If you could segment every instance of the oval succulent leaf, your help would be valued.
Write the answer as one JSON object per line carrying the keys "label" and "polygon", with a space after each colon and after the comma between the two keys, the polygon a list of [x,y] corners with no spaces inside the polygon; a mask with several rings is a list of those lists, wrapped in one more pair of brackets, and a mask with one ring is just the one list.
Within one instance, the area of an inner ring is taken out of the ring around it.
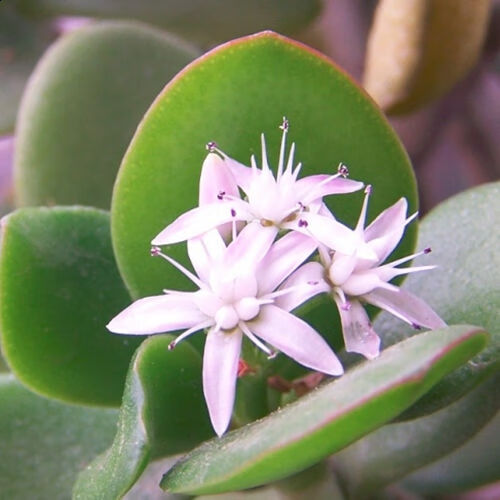
{"label": "oval succulent leaf", "polygon": [[335,458],[335,463],[352,498],[363,498],[387,485],[399,480],[407,474],[444,456],[467,441],[496,414],[500,407],[500,401],[497,395],[497,388],[500,381],[500,374],[497,373],[484,382],[480,386],[452,404],[430,415],[409,421],[388,425],[367,436],[341,452]]}
{"label": "oval succulent leaf", "polygon": [[[248,165],[253,152],[260,154],[260,134],[265,133],[272,166],[277,167],[282,118],[286,116],[290,122],[289,139],[297,145],[295,159],[303,163],[302,176],[328,172],[335,173],[340,161],[348,165],[353,178],[374,184],[373,201],[370,206],[370,219],[403,196],[409,200],[411,214],[417,203],[414,176],[406,154],[382,113],[355,83],[321,54],[272,32],[264,32],[223,44],[192,63],[167,86],[151,106],[135,135],[121,165],[113,196],[112,227],[114,245],[121,272],[132,294],[135,298],[156,294],[164,288],[176,288],[181,279],[175,269],[167,269],[149,256],[149,243],[163,228],[181,214],[197,205],[200,170],[206,154],[205,144],[215,140],[228,156]],[[346,223],[355,224],[360,204],[360,196],[344,194],[328,202],[338,218]],[[411,226],[398,250],[399,256],[411,253],[416,230]],[[178,246],[169,250],[169,255],[185,264]]]}
{"label": "oval succulent leaf", "polygon": [[74,489],[74,499],[99,498],[121,498],[133,485],[151,460],[185,451],[213,434],[204,401],[201,385],[201,358],[195,349],[186,343],[180,345],[173,351],[168,351],[168,346],[174,337],[168,335],[152,336],[142,344],[131,364],[124,393],[117,431],[113,444],[109,450],[95,460],[79,477]]}
{"label": "oval succulent leaf", "polygon": [[132,337],[124,338],[112,335],[104,328],[110,318],[125,306],[130,300],[116,268],[112,251],[109,230],[109,214],[95,209],[77,207],[20,209],[2,219],[2,234],[0,252],[0,320],[2,352],[12,371],[20,381],[35,391],[54,398],[72,402],[97,405],[119,405],[130,359],[142,338]]}
{"label": "oval succulent leaf", "polygon": [[81,204],[109,209],[112,189],[121,159],[137,125],[149,105],[161,88],[184,66],[199,54],[197,50],[152,27],[133,22],[114,21],[92,24],[60,38],[44,55],[37,66],[23,95],[17,127],[15,165],[15,194],[18,205]]}
{"label": "oval succulent leaf", "polygon": [[[498,214],[500,210],[500,181],[475,188],[451,198],[434,209],[424,218],[420,226],[419,239],[422,245],[432,247],[431,259],[438,267],[431,274],[411,275],[403,285],[403,289],[415,294],[433,306],[437,313],[449,324],[455,324],[469,322],[480,325],[490,333],[491,339],[489,346],[469,363],[447,377],[401,417],[412,418],[434,411],[452,402],[474,388],[500,366],[500,295],[497,290],[500,279],[500,232],[491,229],[498,225]],[[382,313],[375,322],[375,328],[382,333],[385,345],[390,345],[415,334],[415,330],[395,321],[389,315]]]}
{"label": "oval succulent leaf", "polygon": [[0,436],[2,459],[0,463],[0,490],[3,498],[18,500],[37,497],[58,500],[70,499],[71,490],[77,474],[96,454],[102,452],[112,441],[115,431],[118,411],[109,409],[86,408],[64,404],[35,395],[23,386],[10,374],[0,374]]}
{"label": "oval succulent leaf", "polygon": [[488,336],[476,327],[456,326],[445,329],[427,332],[399,344],[383,352],[379,358],[359,365],[338,380],[333,381],[264,419],[235,431],[222,438],[208,442],[186,456],[164,476],[161,486],[168,491],[193,494],[215,493],[256,486],[286,476],[310,466],[324,457],[339,450],[392,418],[428,390],[438,379],[464,362],[484,347]]}

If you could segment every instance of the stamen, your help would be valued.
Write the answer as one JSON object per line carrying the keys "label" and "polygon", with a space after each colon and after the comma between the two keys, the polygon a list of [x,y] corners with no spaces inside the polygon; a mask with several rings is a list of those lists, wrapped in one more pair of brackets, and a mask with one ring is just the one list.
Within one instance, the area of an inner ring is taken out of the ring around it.
{"label": "stamen", "polygon": [[405,225],[407,225],[415,219],[418,215],[418,211],[417,211],[414,213],[405,220]]}
{"label": "stamen", "polygon": [[430,253],[432,248],[428,247],[423,250],[391,262],[379,267],[380,268],[395,267],[400,265],[422,255],[426,255]]}
{"label": "stamen", "polygon": [[411,325],[414,329],[419,330],[423,329],[422,328],[422,326],[416,323],[412,323]]}
{"label": "stamen", "polygon": [[[295,149],[295,143],[292,143],[291,146],[285,171],[288,173],[291,173],[294,178],[294,180],[296,179],[296,175],[294,171],[293,170],[293,164]],[[298,171],[297,174],[298,176]]]}
{"label": "stamen", "polygon": [[244,322],[239,322],[239,326],[246,336],[259,348],[266,353],[269,359],[274,358],[277,354],[277,352],[270,349],[264,344],[252,333],[248,327]]}
{"label": "stamen", "polygon": [[155,246],[151,248],[151,256],[160,256],[166,260],[180,271],[201,289],[205,287],[205,284],[196,276],[182,265],[167,255],[161,252],[161,248]]}
{"label": "stamen", "polygon": [[310,281],[303,283],[284,288],[268,294],[264,295],[259,302],[266,303],[270,303],[274,302],[274,299],[281,296],[294,292],[298,290],[303,290],[319,284],[319,281]]}
{"label": "stamen", "polygon": [[307,221],[303,219],[299,219],[298,224],[299,227],[304,228],[308,227],[308,223]]}
{"label": "stamen", "polygon": [[270,168],[268,162],[266,146],[265,138],[264,134],[261,134],[261,139],[262,159],[262,171],[270,171]]}
{"label": "stamen", "polygon": [[338,166],[338,167],[337,171],[339,175],[345,178],[349,176],[349,170],[347,166],[341,162],[340,162]]}
{"label": "stamen", "polygon": [[283,132],[282,136],[280,149],[278,166],[277,175],[277,180],[279,180],[283,173],[284,158],[285,154],[286,140],[286,136],[288,131],[289,125],[288,120],[283,116],[283,121],[281,126],[279,127]]}
{"label": "stamen", "polygon": [[361,233],[365,230],[364,229],[366,219],[368,203],[372,190],[372,186],[371,185],[367,185],[364,191],[365,195],[359,219],[357,225],[354,232]]}
{"label": "stamen", "polygon": [[426,247],[428,248],[425,248],[423,252],[424,254],[428,254],[432,252],[432,251],[431,247]]}
{"label": "stamen", "polygon": [[210,153],[214,153],[217,150],[218,146],[216,142],[215,141],[211,141],[206,144],[206,148]]}
{"label": "stamen", "polygon": [[168,346],[168,350],[172,351],[176,346],[179,343],[192,334],[213,324],[213,320],[211,319],[200,323],[187,330],[184,332],[171,342],[170,342]]}
{"label": "stamen", "polygon": [[232,207],[230,212],[232,217],[236,217],[237,214],[235,209],[233,208]]}

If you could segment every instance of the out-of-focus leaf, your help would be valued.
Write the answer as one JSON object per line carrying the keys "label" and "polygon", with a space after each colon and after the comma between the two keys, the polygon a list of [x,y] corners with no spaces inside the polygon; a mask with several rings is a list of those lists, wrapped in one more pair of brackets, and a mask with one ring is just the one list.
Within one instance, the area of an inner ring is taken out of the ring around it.
{"label": "out-of-focus leaf", "polygon": [[390,113],[407,113],[423,105],[445,93],[467,73],[477,60],[485,35],[489,16],[490,0],[396,0],[381,0],[376,11],[374,23],[369,37],[364,79],[364,86],[384,110]]}
{"label": "out-of-focus leaf", "polygon": [[[303,163],[302,176],[335,171],[340,160],[348,164],[352,178],[374,184],[373,202],[370,207],[371,217],[402,196],[407,197],[412,211],[417,203],[413,173],[405,152],[385,118],[361,89],[327,59],[309,48],[271,32],[264,32],[220,46],[191,64],[166,87],[148,111],[123,160],[114,190],[112,212],[112,231],[115,251],[121,272],[133,297],[157,294],[162,289],[189,285],[176,269],[149,256],[150,241],[174,218],[198,204],[198,180],[208,141],[215,140],[228,155],[248,165],[252,153],[260,157],[260,133],[266,134],[270,162],[275,167],[277,163],[281,133],[279,126],[284,115],[290,120],[289,142],[297,143],[295,158]],[[355,223],[362,201],[362,194],[330,196],[328,202],[339,218],[347,223]],[[399,253],[411,251],[415,236],[414,227],[409,227]],[[186,262],[183,244],[168,249],[170,256]],[[332,311],[330,303],[325,312],[331,325]]]}
{"label": "out-of-focus leaf", "polygon": [[0,254],[0,323],[2,351],[11,369],[21,381],[35,391],[64,401],[103,405],[118,405],[121,399],[128,366],[133,353],[142,338],[117,336],[107,331],[105,327],[109,320],[130,302],[114,262],[109,231],[109,214],[95,209],[76,207],[66,208],[31,208],[21,209],[3,218]]}
{"label": "out-of-focus leaf", "polygon": [[109,499],[121,498],[133,485],[151,460],[185,451],[213,434],[205,404],[201,384],[201,358],[197,351],[187,343],[182,343],[173,351],[168,351],[168,345],[175,337],[168,335],[151,337],[143,343],[132,361],[126,384],[116,437],[110,449],[91,463],[89,467],[80,474],[74,490],[74,499],[102,498]]}
{"label": "out-of-focus leaf", "polygon": [[161,486],[168,491],[193,494],[215,493],[252,487],[290,475],[315,463],[324,457],[339,450],[392,418],[425,392],[446,373],[454,369],[484,347],[487,338],[482,331],[470,326],[457,326],[425,333],[398,344],[383,352],[379,358],[359,365],[340,378],[323,386],[297,401],[261,420],[230,433],[224,437],[205,443],[187,455],[164,476]]}
{"label": "out-of-focus leaf", "polygon": [[36,395],[26,389],[11,374],[1,374],[0,379],[0,497],[11,500],[40,499],[63,500],[70,498],[71,490],[77,474],[96,454],[102,452],[112,440],[116,429],[117,411],[87,408],[62,404]]}
{"label": "out-of-focus leaf", "polygon": [[91,24],[59,39],[42,58],[30,80],[23,97],[18,120],[15,162],[15,183],[17,204],[24,205],[78,204],[109,208],[113,183],[123,154],[142,116],[159,91],[181,68],[198,55],[197,51],[160,31],[138,23],[117,21]]}
{"label": "out-of-focus leaf", "polygon": [[[451,494],[480,487],[500,480],[500,448],[498,444],[498,437],[500,433],[500,413],[495,416],[477,435],[451,454],[444,457],[440,460],[417,471],[404,479],[404,483],[412,489],[425,495],[436,494]],[[494,392],[498,388],[492,388]]]}
{"label": "out-of-focus leaf", "polygon": [[48,22],[34,22],[18,15],[8,2],[4,2],[0,9],[0,133],[13,132],[19,103],[26,82],[38,59],[48,45],[56,37]]}
{"label": "out-of-focus leaf", "polygon": [[93,17],[138,19],[158,25],[183,36],[204,43],[218,42],[264,29],[272,29],[286,33],[295,32],[318,14],[321,4],[320,0],[254,0],[250,2],[246,0],[124,0],[18,0],[20,5],[26,12],[38,15],[73,15]]}
{"label": "out-of-focus leaf", "polygon": [[500,374],[495,374],[461,399],[443,409],[430,415],[407,422],[397,423],[385,426],[355,443],[335,457],[336,470],[340,472],[352,498],[365,498],[379,489],[400,479],[409,473],[444,456],[467,441],[494,416],[500,407],[497,388],[500,381]]}
{"label": "out-of-focus leaf", "polygon": [[[420,226],[419,248],[431,247],[433,251],[428,257],[428,263],[438,265],[437,269],[426,273],[413,274],[405,281],[403,288],[419,296],[434,308],[448,324],[469,322],[483,326],[491,335],[491,342],[483,352],[441,382],[420,401],[404,414],[402,418],[412,418],[438,409],[460,397],[500,367],[500,255],[498,251],[500,244],[500,234],[497,229],[500,210],[500,181],[475,188],[448,200],[437,207],[425,217]],[[414,329],[405,326],[386,313],[382,313],[375,322],[375,327],[382,335],[384,345],[390,345],[416,333]]]}

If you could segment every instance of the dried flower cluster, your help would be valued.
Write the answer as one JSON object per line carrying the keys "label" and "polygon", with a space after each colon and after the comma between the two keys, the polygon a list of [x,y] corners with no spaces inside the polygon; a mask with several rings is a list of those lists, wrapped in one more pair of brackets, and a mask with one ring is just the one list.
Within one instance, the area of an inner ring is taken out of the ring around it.
{"label": "dried flower cluster", "polygon": [[[402,198],[384,211],[365,228],[365,222],[371,186],[365,186],[365,197],[357,225],[353,230],[337,220],[322,201],[327,196],[354,192],[364,188],[363,183],[347,179],[348,169],[341,163],[335,175],[315,175],[299,178],[301,164],[294,165],[294,143],[286,155],[287,122],[284,118],[281,128],[283,132],[276,177],[268,164],[265,140],[262,135],[262,162],[260,169],[252,156],[250,168],[230,158],[210,142],[207,146],[209,152],[203,164],[200,180],[199,206],[181,215],[153,239],[152,255],[162,257],[186,275],[198,288],[193,292],[165,290],[163,294],[138,300],[115,317],[107,326],[111,332],[123,334],[150,334],[183,330],[170,347],[197,331],[207,330],[203,362],[203,388],[212,424],[217,434],[222,436],[229,424],[233,408],[242,341],[245,336],[271,358],[280,351],[312,370],[335,376],[343,374],[342,365],[323,337],[307,323],[293,314],[293,310],[317,294],[326,293],[331,295],[339,311],[346,349],[372,359],[379,354],[380,339],[373,329],[362,303],[369,303],[385,310],[418,328],[439,328],[445,325],[433,310],[420,299],[390,283],[395,276],[430,269],[434,266],[397,267],[430,249],[389,263],[384,262],[400,241],[406,226],[417,214],[407,217],[407,201]],[[190,271],[161,251],[160,246],[187,241],[188,254],[194,270]]]}

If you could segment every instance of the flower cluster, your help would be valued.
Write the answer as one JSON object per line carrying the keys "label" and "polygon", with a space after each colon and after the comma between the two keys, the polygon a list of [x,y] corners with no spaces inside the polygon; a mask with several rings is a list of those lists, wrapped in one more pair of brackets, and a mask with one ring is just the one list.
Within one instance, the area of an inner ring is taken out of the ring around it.
{"label": "flower cluster", "polygon": [[[203,389],[213,427],[219,436],[225,432],[231,419],[242,341],[245,336],[272,359],[279,350],[304,366],[329,375],[338,376],[343,373],[342,365],[323,337],[306,322],[291,312],[317,294],[329,293],[337,306],[341,320],[346,350],[359,353],[370,359],[378,356],[380,343],[362,303],[369,303],[382,308],[418,328],[439,328],[445,324],[434,311],[420,299],[390,283],[395,276],[433,268],[428,266],[402,268],[398,266],[429,250],[383,264],[402,238],[405,227],[417,214],[407,217],[407,202],[402,198],[383,212],[366,228],[365,221],[371,186],[347,178],[349,170],[341,163],[335,175],[315,175],[299,178],[301,164],[294,165],[294,143],[286,155],[288,121],[283,119],[280,154],[275,176],[268,163],[265,140],[263,135],[261,169],[252,155],[250,167],[241,164],[220,151],[214,142],[207,145],[209,152],[203,164],[200,180],[199,206],[181,215],[152,240],[152,255],[163,258],[189,278],[197,288],[194,292],[165,290],[163,294],[138,300],[115,317],[107,326],[111,332],[123,334],[148,334],[184,330],[169,346],[172,350],[179,341],[200,330],[207,331],[203,362]],[[364,188],[365,198],[357,225],[353,230],[338,221],[322,201],[327,196],[354,192]],[[187,249],[194,273],[163,253],[160,247],[187,240]]]}

